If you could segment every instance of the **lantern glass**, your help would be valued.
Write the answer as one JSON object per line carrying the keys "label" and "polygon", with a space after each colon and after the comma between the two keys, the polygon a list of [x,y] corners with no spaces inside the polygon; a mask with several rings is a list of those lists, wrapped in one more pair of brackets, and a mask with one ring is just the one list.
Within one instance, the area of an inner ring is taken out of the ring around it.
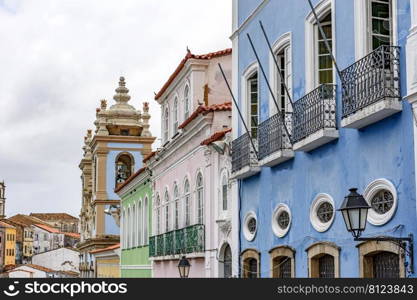
{"label": "lantern glass", "polygon": [[349,233],[350,232],[352,231],[351,223],[349,218],[349,214],[347,210],[342,210],[342,214],[344,219],[345,225],[346,223],[346,227]]}
{"label": "lantern glass", "polygon": [[188,278],[189,275],[190,267],[191,266],[189,262],[184,255],[180,261],[178,265],[178,267],[181,279],[182,278]]}

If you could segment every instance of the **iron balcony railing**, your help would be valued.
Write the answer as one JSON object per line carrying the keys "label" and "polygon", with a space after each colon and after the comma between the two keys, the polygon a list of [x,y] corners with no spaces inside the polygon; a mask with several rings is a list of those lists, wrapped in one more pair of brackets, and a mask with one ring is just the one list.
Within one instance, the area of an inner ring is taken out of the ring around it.
{"label": "iron balcony railing", "polygon": [[205,248],[205,232],[204,225],[198,224],[181,229],[169,232],[159,235],[150,237],[149,244],[149,257],[155,257],[182,254],[204,252]]}
{"label": "iron balcony railing", "polygon": [[265,121],[260,124],[258,130],[259,154],[259,158],[260,160],[278,151],[286,149],[292,149],[290,138],[287,133],[283,125],[282,120],[280,114],[282,114],[285,124],[290,134],[291,134],[292,120],[292,113],[286,112],[282,112],[274,115]]}
{"label": "iron balcony railing", "polygon": [[336,129],[336,86],[332,84],[323,84],[295,102],[293,108],[293,119],[292,138],[294,144],[322,129]]}
{"label": "iron balcony railing", "polygon": [[341,72],[341,79],[343,83],[343,101],[342,110],[343,118],[348,116],[364,108],[385,98],[397,99],[401,99],[400,90],[400,47],[383,45],[353,64]]}
{"label": "iron balcony railing", "polygon": [[[257,163],[257,158],[251,142],[251,138],[248,133],[247,133],[232,141],[232,173],[236,172],[247,166],[253,165]],[[257,142],[256,140],[253,141],[256,147]]]}

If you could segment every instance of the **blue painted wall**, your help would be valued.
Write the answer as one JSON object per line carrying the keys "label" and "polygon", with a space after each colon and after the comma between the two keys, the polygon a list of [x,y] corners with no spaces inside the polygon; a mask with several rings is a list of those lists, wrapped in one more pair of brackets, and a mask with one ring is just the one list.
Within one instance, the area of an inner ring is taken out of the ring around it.
{"label": "blue painted wall", "polygon": [[[416,214],[414,155],[412,113],[409,103],[404,100],[402,112],[361,130],[339,128],[339,139],[309,153],[297,152],[294,159],[273,168],[263,167],[260,173],[241,182],[241,221],[250,210],[256,212],[258,221],[258,232],[253,242],[248,242],[241,233],[241,251],[248,248],[254,248],[261,252],[261,277],[270,277],[270,260],[268,251],[279,245],[288,245],[296,249],[296,277],[308,277],[306,247],[318,241],[331,241],[341,247],[341,277],[359,277],[358,252],[351,234],[347,232],[341,215],[337,211],[334,223],[326,233],[319,233],[311,225],[309,215],[311,203],[318,193],[329,193],[333,198],[337,209],[350,188],[357,187],[361,193],[369,183],[378,178],[386,178],[395,185],[398,195],[398,208],[392,220],[383,226],[376,227],[368,223],[366,235],[386,232],[391,235],[402,236],[417,232],[415,224]],[[269,52],[258,23],[262,19],[272,44],[287,31],[292,33],[293,97],[296,101],[305,94],[305,18],[310,12],[307,0],[271,0],[267,5],[239,35],[238,70],[234,70],[239,79],[239,99],[242,99],[241,90],[241,76],[246,68],[256,60],[245,34],[251,35],[267,74],[269,74]],[[335,0],[336,25],[336,58],[341,69],[355,62],[353,0]],[[401,47],[401,78],[402,96],[406,95],[405,41],[410,25],[410,9],[408,0],[398,0],[398,10],[402,14],[398,21],[399,46]],[[285,203],[290,207],[293,219],[290,231],[284,238],[277,238],[272,231],[272,213],[279,203]],[[269,118],[269,92],[260,72],[261,122]],[[253,4],[249,1],[239,1],[239,16],[240,24],[253,10]],[[340,82],[338,79],[337,114],[340,125],[341,107]],[[391,232],[399,224],[404,225],[402,231]],[[243,134],[243,126],[239,123],[239,134]]]}
{"label": "blue painted wall", "polygon": [[[114,192],[115,188],[115,162],[118,155],[123,152],[127,152],[131,154],[134,158],[134,172],[142,168],[143,162],[143,157],[139,149],[143,149],[143,145],[139,144],[117,143],[109,143],[107,146],[110,148],[137,149],[139,150],[135,151],[132,150],[128,151],[112,150],[108,152],[106,170],[107,175],[106,180],[107,194],[109,200],[120,200],[120,197]],[[120,229],[115,222],[112,216],[105,215],[105,230],[106,234],[113,234],[117,235],[120,233]]]}

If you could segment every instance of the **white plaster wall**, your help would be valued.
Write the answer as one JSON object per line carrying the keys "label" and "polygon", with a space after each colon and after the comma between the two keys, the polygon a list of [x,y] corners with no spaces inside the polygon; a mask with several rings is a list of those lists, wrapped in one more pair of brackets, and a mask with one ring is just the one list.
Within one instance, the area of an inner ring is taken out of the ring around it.
{"label": "white plaster wall", "polygon": [[[9,278],[31,278],[31,276],[34,278],[47,278],[47,276],[46,272],[45,272],[25,266],[21,266],[17,268],[13,270],[15,271],[9,273]],[[24,271],[19,271],[19,270],[23,270]],[[29,272],[33,272],[31,273],[27,273]],[[29,271],[28,272],[24,272],[27,271]]]}
{"label": "white plaster wall", "polygon": [[42,266],[53,270],[60,271],[68,271],[79,272],[78,268],[80,260],[79,259],[79,252],[77,251],[65,248],[61,248],[59,249],[39,254],[32,256],[32,263],[36,265]]}

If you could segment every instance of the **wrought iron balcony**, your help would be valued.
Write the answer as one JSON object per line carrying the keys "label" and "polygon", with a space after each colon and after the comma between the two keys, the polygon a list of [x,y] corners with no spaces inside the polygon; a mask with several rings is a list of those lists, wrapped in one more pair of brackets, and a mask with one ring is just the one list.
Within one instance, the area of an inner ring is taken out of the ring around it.
{"label": "wrought iron balcony", "polygon": [[191,226],[181,229],[169,232],[159,235],[150,237],[149,246],[149,257],[159,257],[163,256],[196,253],[204,252],[205,248],[205,236],[204,225],[199,225]]}
{"label": "wrought iron balcony", "polygon": [[259,153],[259,164],[269,166],[271,167],[283,162],[294,157],[294,153],[292,150],[292,144],[283,124],[280,114],[282,114],[285,123],[290,135],[292,130],[292,113],[286,112],[281,113],[277,113],[259,125],[258,131]]}
{"label": "wrought iron balcony", "polygon": [[[258,162],[255,151],[252,146],[251,139],[248,133],[247,133],[232,141],[232,178],[239,179],[243,179],[253,175],[259,172]],[[257,141],[253,140],[256,148]]]}
{"label": "wrought iron balcony", "polygon": [[378,121],[402,110],[401,96],[400,91],[400,51],[399,47],[382,45],[371,53],[350,66],[341,72],[341,78],[343,85],[342,126],[350,128],[361,128]]}
{"label": "wrought iron balcony", "polygon": [[336,86],[332,84],[323,84],[314,90],[298,100],[294,103],[293,122],[293,128],[292,137],[294,144],[292,149],[299,151],[310,151],[327,143],[339,137],[336,124]]}

